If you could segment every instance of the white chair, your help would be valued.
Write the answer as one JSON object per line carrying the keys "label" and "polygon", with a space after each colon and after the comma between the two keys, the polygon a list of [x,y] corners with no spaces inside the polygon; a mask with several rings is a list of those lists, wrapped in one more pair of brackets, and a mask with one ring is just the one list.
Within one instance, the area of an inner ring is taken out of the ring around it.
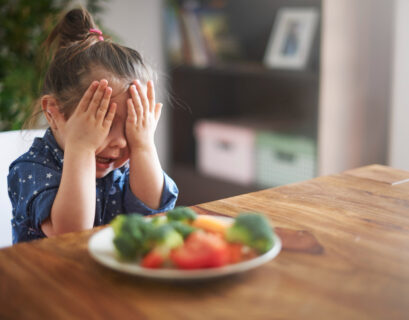
{"label": "white chair", "polygon": [[27,151],[31,145],[35,137],[43,136],[45,131],[46,130],[28,130],[22,131],[16,130],[18,131],[12,131],[0,132],[0,149],[2,154],[0,158],[0,248],[3,247],[10,246],[12,243],[11,223],[12,213],[11,203],[8,196],[7,177],[11,162]]}

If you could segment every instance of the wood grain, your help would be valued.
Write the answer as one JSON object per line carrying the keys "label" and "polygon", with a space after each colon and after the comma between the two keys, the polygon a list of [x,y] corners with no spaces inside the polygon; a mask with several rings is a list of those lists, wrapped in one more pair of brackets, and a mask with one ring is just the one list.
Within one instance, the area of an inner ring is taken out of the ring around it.
{"label": "wood grain", "polygon": [[409,172],[401,170],[395,169],[391,172],[387,167],[379,165],[370,165],[372,166],[363,167],[347,171],[344,174],[350,175],[362,178],[371,179],[375,181],[387,183],[392,185],[396,185],[409,182]]}
{"label": "wood grain", "polygon": [[[256,211],[264,213],[276,228],[276,232],[288,243],[277,258],[253,271],[215,281],[187,283],[152,281],[119,273],[97,264],[87,253],[87,241],[94,230],[16,245],[0,251],[0,319],[71,319],[75,318],[98,319],[279,319],[407,319],[409,310],[409,184],[391,185],[391,181],[401,177],[402,172],[388,167],[372,166],[358,171],[318,178],[300,183],[238,196],[194,206],[198,212],[234,216],[243,211]],[[379,178],[373,173],[381,170]]]}

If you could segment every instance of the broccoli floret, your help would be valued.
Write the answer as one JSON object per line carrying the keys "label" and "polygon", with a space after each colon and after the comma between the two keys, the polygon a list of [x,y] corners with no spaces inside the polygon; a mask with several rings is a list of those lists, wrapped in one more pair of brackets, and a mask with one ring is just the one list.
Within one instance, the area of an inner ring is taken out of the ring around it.
{"label": "broccoli floret", "polygon": [[114,233],[114,237],[113,242],[116,249],[120,257],[124,259],[135,259],[143,253],[143,246],[144,240],[146,236],[153,227],[150,223],[145,220],[141,215],[137,214],[130,214],[128,215],[118,215],[111,223]]}
{"label": "broccoli floret", "polygon": [[184,239],[194,231],[198,229],[188,224],[184,223],[180,221],[170,221],[169,225],[170,224],[179,234],[181,234]]}
{"label": "broccoli floret", "polygon": [[226,240],[230,242],[237,242],[248,246],[256,250],[260,253],[264,253],[271,249],[274,243],[273,235],[273,231],[267,219],[263,215],[256,213],[249,212],[247,213],[242,213],[237,216],[234,223],[231,227],[227,229],[226,236]]}
{"label": "broccoli floret", "polygon": [[177,247],[183,245],[183,239],[182,235],[177,232],[170,224],[164,224],[159,226],[152,229],[147,235],[144,248],[145,252],[158,247],[170,250]]}
{"label": "broccoli floret", "polygon": [[149,251],[153,249],[157,249],[161,251],[163,255],[168,254],[170,250],[179,246],[183,245],[183,236],[191,232],[193,228],[186,224],[184,228],[182,222],[178,221],[171,221],[175,224],[175,228],[169,223],[167,217],[155,217],[151,219],[145,219],[141,214],[130,214],[128,215],[118,215],[111,223],[114,233],[113,243],[120,258],[128,260],[140,258]]}
{"label": "broccoli floret", "polygon": [[110,226],[111,226],[113,230],[115,235],[117,235],[120,233],[122,226],[124,223],[126,219],[126,215],[124,215],[120,214],[122,215],[118,215],[110,222]]}
{"label": "broccoli floret", "polygon": [[159,226],[167,223],[167,219],[166,216],[156,216],[151,219],[151,224],[156,227],[158,227]]}
{"label": "broccoli floret", "polygon": [[120,258],[127,260],[131,260],[136,258],[140,249],[139,243],[134,241],[134,239],[129,235],[124,233],[124,234],[119,235],[114,237],[113,242],[114,245]]}
{"label": "broccoli floret", "polygon": [[169,221],[179,221],[189,223],[193,221],[197,218],[197,213],[188,207],[185,207],[179,206],[167,212],[167,217]]}

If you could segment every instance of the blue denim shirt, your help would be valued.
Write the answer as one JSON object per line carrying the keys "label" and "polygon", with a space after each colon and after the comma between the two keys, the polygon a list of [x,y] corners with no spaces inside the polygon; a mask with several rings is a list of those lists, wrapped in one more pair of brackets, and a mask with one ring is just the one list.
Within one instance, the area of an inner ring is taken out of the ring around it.
{"label": "blue denim shirt", "polygon": [[[49,217],[53,203],[57,193],[61,179],[64,156],[63,152],[58,145],[50,129],[47,130],[43,138],[36,138],[28,151],[10,164],[8,179],[8,192],[11,200],[13,217],[11,221],[12,227],[13,243],[31,240],[46,237],[40,226],[43,221]],[[113,171],[106,176],[96,180],[96,208],[94,226],[107,224],[117,215],[121,213],[139,213],[143,215],[148,215],[170,210],[174,207],[178,194],[178,189],[174,181],[164,172],[164,185],[159,209],[152,209],[135,197],[130,188],[129,179],[129,166],[127,164]]]}

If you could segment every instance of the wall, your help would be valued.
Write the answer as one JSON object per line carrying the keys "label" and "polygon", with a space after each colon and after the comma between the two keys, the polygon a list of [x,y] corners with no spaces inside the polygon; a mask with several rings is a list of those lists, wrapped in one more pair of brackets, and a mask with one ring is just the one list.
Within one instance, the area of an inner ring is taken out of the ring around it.
{"label": "wall", "polygon": [[405,0],[396,0],[395,15],[396,15],[395,24],[395,31],[394,44],[395,50],[394,54],[393,75],[392,81],[393,85],[391,118],[390,127],[390,134],[389,165],[400,169],[409,170],[409,127],[408,123],[409,119],[409,1]]}
{"label": "wall", "polygon": [[[409,57],[409,20],[405,16],[409,9],[409,0],[397,0],[396,10],[399,14],[395,24],[401,31],[396,34],[396,54],[392,56],[394,26],[392,22],[394,17],[395,1],[373,0],[323,0],[323,20],[319,131],[319,174],[329,174],[372,163],[387,163],[390,106],[391,96],[391,60],[395,57],[393,101],[389,164],[403,168],[409,164],[409,148],[403,148],[409,128],[403,121],[408,118],[408,112],[403,107],[409,103],[409,91],[404,87],[408,82],[404,76],[409,74]],[[107,9],[104,18],[104,25],[121,37],[123,43],[140,51],[160,72],[164,72],[162,31],[161,0],[110,0],[106,5]],[[168,115],[165,104],[161,121],[156,134],[158,149],[164,168],[168,166],[169,158]]]}
{"label": "wall", "polygon": [[388,119],[390,100],[391,84],[390,86],[393,30],[394,2],[381,0],[323,0],[323,14],[321,63],[321,73],[319,135],[319,174],[330,174],[340,172],[350,168],[375,163],[385,164],[387,160],[388,128]]}
{"label": "wall", "polygon": [[[162,0],[108,0],[104,6],[106,9],[102,17],[104,26],[120,38],[120,43],[139,51],[147,61],[162,77],[162,85],[165,85],[163,77],[165,67],[164,64],[162,30]],[[165,101],[163,108],[161,119],[157,129],[155,139],[162,165],[165,170],[169,165],[169,154],[170,150],[169,146],[168,111],[166,110],[167,104]],[[155,93],[158,101],[163,101],[165,95],[162,89]]]}

